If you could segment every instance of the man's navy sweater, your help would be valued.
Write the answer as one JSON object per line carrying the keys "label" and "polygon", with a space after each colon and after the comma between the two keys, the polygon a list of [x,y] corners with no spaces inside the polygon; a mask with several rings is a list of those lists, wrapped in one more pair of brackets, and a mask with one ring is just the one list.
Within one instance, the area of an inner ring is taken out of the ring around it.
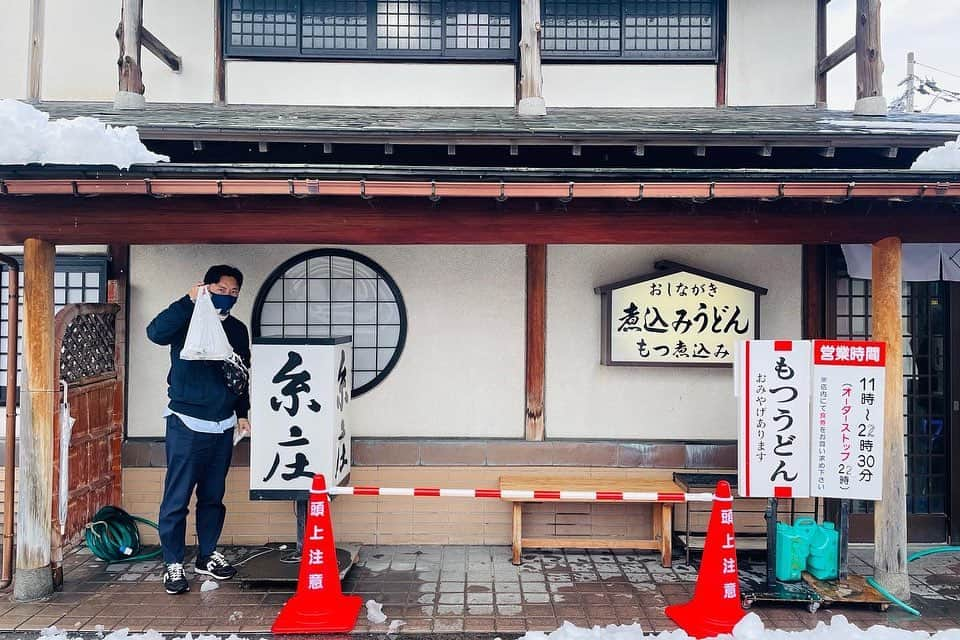
{"label": "man's navy sweater", "polygon": [[[171,365],[167,380],[168,384],[169,408],[174,412],[203,420],[220,421],[227,419],[235,412],[238,418],[247,418],[250,406],[248,393],[238,396],[232,393],[225,384],[220,362],[183,360],[180,356],[194,308],[194,302],[186,295],[174,302],[151,321],[147,329],[147,337],[156,344],[170,346]],[[223,324],[226,335],[235,353],[249,366],[250,362],[250,351],[248,330],[242,322],[228,315]]]}

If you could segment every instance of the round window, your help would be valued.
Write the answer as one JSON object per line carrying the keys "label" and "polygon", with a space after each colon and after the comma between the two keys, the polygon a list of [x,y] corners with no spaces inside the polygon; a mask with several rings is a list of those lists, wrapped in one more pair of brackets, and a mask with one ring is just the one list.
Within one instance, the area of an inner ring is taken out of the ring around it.
{"label": "round window", "polygon": [[365,256],[351,251],[338,249],[318,249],[295,256],[282,264],[267,278],[255,301],[252,324],[254,337],[305,337],[318,338],[348,335],[353,336],[353,395],[358,396],[376,386],[393,368],[401,355],[406,335],[406,313],[401,294],[395,282],[381,266]]}

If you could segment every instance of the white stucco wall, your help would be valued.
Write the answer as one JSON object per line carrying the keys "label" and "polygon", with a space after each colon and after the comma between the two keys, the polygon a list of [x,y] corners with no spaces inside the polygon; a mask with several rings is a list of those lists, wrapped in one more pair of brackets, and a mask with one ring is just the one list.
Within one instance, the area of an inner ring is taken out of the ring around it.
{"label": "white stucco wall", "polygon": [[[376,261],[395,279],[405,299],[409,324],[406,345],[398,364],[380,385],[355,400],[352,410],[354,436],[425,436],[522,437],[524,408],[524,317],[525,255],[522,246],[370,246],[353,248]],[[234,313],[248,325],[256,292],[277,265],[310,247],[242,245],[216,246],[131,247],[131,306],[130,311],[128,433],[131,437],[163,435],[161,415],[165,406],[169,350],[148,342],[144,330],[153,317],[197,281],[210,264],[233,263],[245,273],[244,291]]]}
{"label": "white stucco wall", "polygon": [[6,0],[3,5],[3,14],[0,20],[0,98],[26,98],[28,89],[28,59],[30,24],[30,4],[28,0]]}
{"label": "white stucco wall", "polygon": [[42,83],[41,96],[46,100],[113,101],[118,83],[117,61],[119,50],[115,34],[120,19],[121,3],[107,0],[45,0]]}
{"label": "white stucco wall", "polygon": [[[112,101],[117,91],[118,77],[117,60],[119,49],[114,34],[120,19],[120,2],[101,0],[46,0],[42,95],[44,100],[73,100]],[[182,73],[174,73],[145,48],[141,55],[147,100],[153,102],[209,102],[213,100],[214,52],[214,0],[144,0],[144,25],[184,61]]]}
{"label": "white stucco wall", "polygon": [[768,288],[768,295],[761,297],[760,325],[762,338],[800,338],[801,326],[801,248],[784,246],[551,246],[548,251],[546,393],[545,417],[547,438],[704,439],[735,439],[736,413],[731,368],[617,367],[600,365],[600,297],[593,292],[595,287],[654,271],[653,264],[658,259],[668,259]]}
{"label": "white stucco wall", "polygon": [[[457,64],[263,61],[229,60],[226,64],[227,100],[232,103],[352,106],[356,105],[509,107],[515,105],[516,75],[512,64]],[[730,105],[773,105],[814,104],[816,0],[728,0],[728,101]],[[112,101],[116,91],[118,46],[114,35],[120,16],[120,3],[106,0],[45,0],[42,98],[48,100]],[[599,64],[579,65],[546,62],[543,71],[543,90],[548,107],[625,107],[714,106],[716,89],[714,65]],[[211,102],[214,78],[214,0],[145,0],[144,24],[184,60],[182,73],[173,73],[146,50],[142,57],[148,102]],[[29,0],[10,0],[0,23],[0,51],[5,55],[0,70],[0,96],[24,97],[26,91]]]}
{"label": "white stucco wall", "polygon": [[543,67],[543,94],[547,107],[659,107],[683,106],[696,107],[712,107],[716,105],[716,67],[712,65],[660,65],[558,64],[544,62]]}
{"label": "white stucco wall", "polygon": [[811,105],[815,103],[816,44],[816,0],[728,0],[728,104],[732,106],[757,105]]}
{"label": "white stucco wall", "polygon": [[174,72],[150,52],[144,50],[141,57],[146,97],[149,102],[212,102],[214,93],[215,27],[215,0],[144,0],[144,26],[171,50],[182,58],[182,70],[178,73]]}
{"label": "white stucco wall", "polygon": [[227,60],[226,67],[227,99],[230,103],[352,106],[416,106],[455,107],[468,106],[509,107],[515,104],[515,73],[512,64],[441,64],[345,62],[292,62]]}

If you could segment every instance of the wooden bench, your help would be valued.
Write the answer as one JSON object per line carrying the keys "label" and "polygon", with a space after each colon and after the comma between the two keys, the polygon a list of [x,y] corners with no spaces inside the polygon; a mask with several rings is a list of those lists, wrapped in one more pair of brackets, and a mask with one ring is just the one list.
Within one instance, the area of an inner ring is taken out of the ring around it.
{"label": "wooden bench", "polygon": [[[670,567],[672,552],[672,503],[649,501],[652,508],[652,537],[648,539],[606,538],[583,536],[562,536],[525,538],[522,534],[522,507],[524,502],[534,503],[545,502],[604,502],[608,501],[503,497],[504,500],[513,502],[512,531],[513,564],[520,564],[523,547],[542,548],[590,548],[659,550],[663,567]],[[554,491],[567,490],[572,491],[682,493],[678,485],[668,478],[656,478],[646,479],[592,478],[544,474],[540,475],[505,475],[500,477],[500,490],[533,490]]]}

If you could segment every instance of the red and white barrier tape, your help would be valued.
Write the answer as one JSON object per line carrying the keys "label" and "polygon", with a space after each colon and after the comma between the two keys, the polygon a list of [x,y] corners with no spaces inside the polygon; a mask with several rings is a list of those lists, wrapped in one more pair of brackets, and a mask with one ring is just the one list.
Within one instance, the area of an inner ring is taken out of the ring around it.
{"label": "red and white barrier tape", "polygon": [[639,502],[667,502],[674,503],[697,502],[712,502],[716,497],[711,493],[684,493],[646,492],[538,490],[476,489],[419,488],[399,488],[352,486],[335,486],[319,492],[311,491],[311,493],[326,493],[332,495],[380,496],[483,498],[515,500],[549,500]]}

